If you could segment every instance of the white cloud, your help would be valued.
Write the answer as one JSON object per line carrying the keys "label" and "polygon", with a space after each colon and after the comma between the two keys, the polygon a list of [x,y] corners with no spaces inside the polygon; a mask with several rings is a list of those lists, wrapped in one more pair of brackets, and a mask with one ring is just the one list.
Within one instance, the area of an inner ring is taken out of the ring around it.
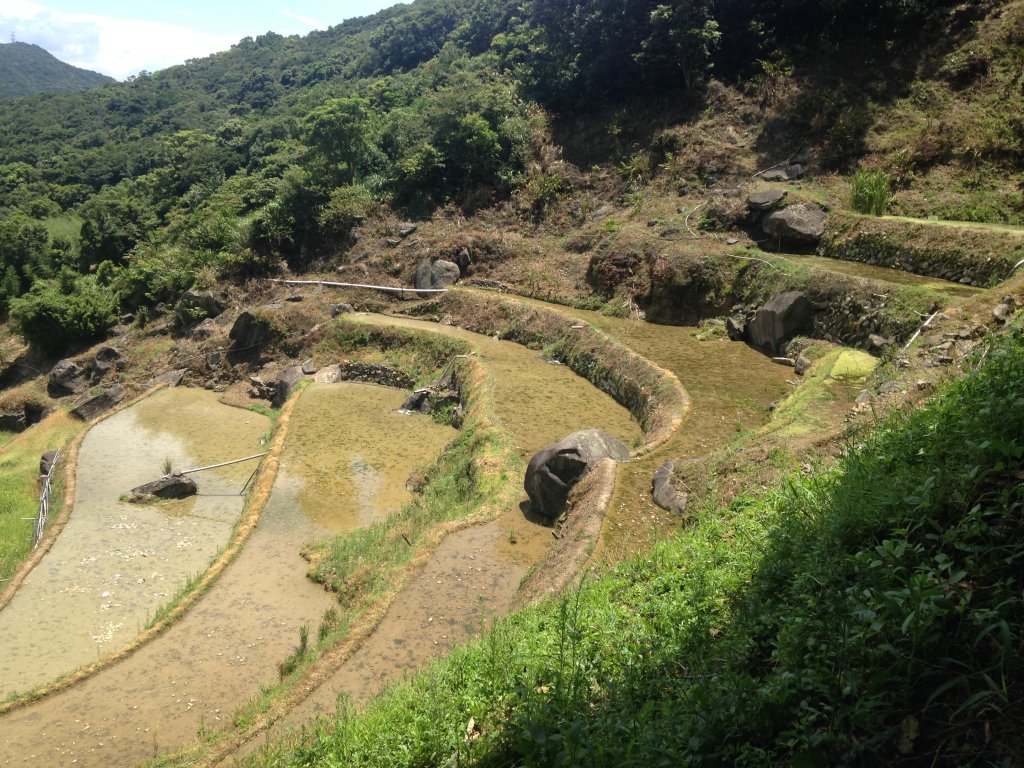
{"label": "white cloud", "polygon": [[27,0],[0,0],[0,27],[7,35],[13,32],[17,40],[39,45],[60,59],[76,66],[97,71],[122,79],[144,70],[153,71],[229,48],[237,40],[178,25],[134,19],[121,19],[102,15],[64,13]]}

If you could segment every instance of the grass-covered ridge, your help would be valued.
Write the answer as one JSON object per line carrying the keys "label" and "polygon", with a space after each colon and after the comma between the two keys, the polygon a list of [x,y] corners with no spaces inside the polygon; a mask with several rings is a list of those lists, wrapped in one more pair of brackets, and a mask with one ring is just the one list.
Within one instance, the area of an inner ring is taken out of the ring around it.
{"label": "grass-covered ridge", "polygon": [[264,755],[269,763],[312,766],[477,764],[482,765],[900,765],[1011,764],[1020,751],[1022,585],[1021,469],[1024,458],[1024,334],[1018,333],[993,345],[976,372],[953,384],[924,411],[893,418],[845,456],[833,470],[795,478],[762,498],[743,498],[724,510],[706,510],[692,530],[586,584],[576,593],[508,618],[489,635],[386,694],[361,713],[348,712],[292,754]]}

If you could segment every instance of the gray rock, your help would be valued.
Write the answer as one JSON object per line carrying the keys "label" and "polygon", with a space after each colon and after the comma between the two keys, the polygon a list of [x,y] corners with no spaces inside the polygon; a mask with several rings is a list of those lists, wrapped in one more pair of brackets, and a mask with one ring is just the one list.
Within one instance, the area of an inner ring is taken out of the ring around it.
{"label": "gray rock", "polygon": [[779,189],[772,189],[766,191],[751,193],[747,199],[747,205],[750,210],[760,212],[768,211],[773,209],[787,196],[788,191]]}
{"label": "gray rock", "polygon": [[133,503],[146,503],[154,498],[161,499],[182,499],[196,494],[198,490],[196,483],[189,476],[177,475],[169,475],[155,481],[136,487],[130,492],[129,501]]}
{"label": "gray rock", "polygon": [[458,282],[461,276],[461,272],[458,265],[452,262],[440,259],[435,261],[423,260],[417,269],[415,284],[416,289],[435,289],[446,288]]}
{"label": "gray rock", "polygon": [[769,212],[762,220],[762,230],[774,240],[776,244],[782,244],[800,247],[816,246],[824,235],[826,216],[825,212],[817,206],[807,204],[791,205],[781,210]]}
{"label": "gray rock", "polygon": [[179,326],[187,326],[204,319],[216,317],[224,312],[224,303],[209,291],[203,291],[189,290],[184,293],[175,306],[174,311]]}
{"label": "gray rock", "polygon": [[0,413],[0,431],[17,432],[23,432],[28,426],[24,413],[17,412],[11,413]]}
{"label": "gray rock", "polygon": [[462,248],[456,255],[455,262],[459,268],[462,277],[466,277],[468,274],[469,268],[471,264],[471,258],[469,250],[466,248]]}
{"label": "gray rock", "polygon": [[802,179],[805,174],[805,169],[800,163],[794,163],[785,167],[783,171],[785,178],[790,181]]}
{"label": "gray rock", "polygon": [[418,228],[417,224],[409,222],[398,225],[398,233],[400,237],[405,238],[415,233]]}
{"label": "gray rock", "polygon": [[280,408],[287,400],[289,396],[293,393],[298,385],[304,378],[303,368],[300,366],[292,366],[282,371],[267,384],[272,389],[271,403],[274,408]]}
{"label": "gray rock", "polygon": [[428,400],[430,391],[426,389],[422,389],[412,392],[406,399],[400,409],[405,412],[413,413],[418,412],[424,412],[425,405],[429,411],[429,404]]}
{"label": "gray rock", "polygon": [[1004,301],[995,307],[992,311],[993,317],[1001,324],[1007,324],[1015,313],[1015,305]]}
{"label": "gray rock", "polygon": [[759,348],[772,352],[779,350],[782,344],[801,330],[810,319],[812,314],[811,303],[801,291],[790,291],[774,295],[764,306],[757,310],[754,317],[747,326],[747,333],[750,343]]}
{"label": "gray rock", "polygon": [[341,303],[337,304],[332,304],[329,309],[331,316],[334,317],[344,314],[354,313],[355,311],[352,305],[347,303]]}
{"label": "gray rock", "polygon": [[112,347],[107,346],[98,350],[94,357],[93,369],[94,371],[93,377],[94,381],[112,370],[123,371],[127,366],[127,362],[123,357],[119,351]]}
{"label": "gray rock", "polygon": [[147,385],[151,387],[162,383],[166,383],[171,387],[176,387],[180,385],[188,371],[186,368],[173,371],[169,371],[151,379]]}
{"label": "gray rock", "polygon": [[773,357],[772,362],[776,364],[795,368],[796,362],[793,358],[787,357]]}
{"label": "gray rock", "polygon": [[58,362],[51,370],[48,376],[48,393],[55,398],[76,394],[84,391],[91,385],[90,372],[68,358]]}
{"label": "gray rock", "polygon": [[220,351],[215,351],[207,354],[206,362],[209,369],[214,369],[220,366],[223,361],[223,353]]}
{"label": "gray rock", "polygon": [[677,491],[674,486],[675,476],[675,461],[669,460],[664,463],[654,474],[652,478],[652,498],[658,506],[673,513],[680,514],[684,512],[688,501],[688,494]]}
{"label": "gray rock", "polygon": [[730,340],[735,341],[741,341],[745,338],[746,332],[746,324],[744,320],[731,316],[726,319],[726,331]]}
{"label": "gray rock", "polygon": [[803,376],[809,371],[812,366],[812,362],[807,357],[800,353],[795,360],[794,368],[797,375]]}
{"label": "gray rock", "polygon": [[281,308],[281,304],[268,304],[244,310],[235,321],[229,333],[229,339],[233,342],[228,356],[235,359],[249,359],[258,357],[264,347],[277,341],[282,336],[282,331],[275,322],[275,316]]}
{"label": "gray rock", "polygon": [[782,169],[771,169],[761,174],[761,178],[766,181],[785,181],[789,180],[784,170]]}
{"label": "gray rock", "polygon": [[309,359],[304,361],[301,367],[302,373],[309,376],[315,375],[318,369],[313,359]]}
{"label": "gray rock", "polygon": [[604,458],[626,461],[629,457],[629,448],[619,440],[597,429],[588,429],[573,433],[554,445],[548,446],[534,455],[527,468],[524,485],[534,511],[549,519],[556,519],[564,512],[567,496],[573,485],[589,472],[597,461]]}
{"label": "gray rock", "polygon": [[120,386],[114,386],[89,399],[71,411],[72,415],[84,421],[90,421],[111,408],[122,400],[125,395],[125,390]]}
{"label": "gray rock", "polygon": [[868,338],[870,348],[874,350],[881,351],[886,349],[892,346],[892,341],[882,335],[871,333]]}
{"label": "gray rock", "polygon": [[41,455],[39,466],[39,474],[45,476],[49,474],[55,463],[58,455],[58,451],[49,451]]}

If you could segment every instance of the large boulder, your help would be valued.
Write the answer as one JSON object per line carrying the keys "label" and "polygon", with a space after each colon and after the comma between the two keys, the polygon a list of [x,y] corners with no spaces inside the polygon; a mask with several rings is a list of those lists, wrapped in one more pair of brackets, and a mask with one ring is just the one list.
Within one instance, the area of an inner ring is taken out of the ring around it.
{"label": "large boulder", "polygon": [[116,348],[105,346],[98,350],[95,355],[92,367],[93,369],[93,380],[96,381],[110,371],[114,370],[121,371],[127,369],[127,361]]}
{"label": "large boulder", "polygon": [[15,432],[23,432],[28,426],[23,412],[9,412],[7,413],[0,413],[0,431]]}
{"label": "large boulder", "polygon": [[524,487],[529,497],[533,511],[549,519],[557,519],[564,511],[568,494],[572,487],[602,459],[611,458],[617,461],[629,460],[629,448],[621,441],[597,429],[588,429],[571,434],[559,442],[543,449],[533,456],[526,471]]}
{"label": "large boulder", "polygon": [[458,282],[461,276],[459,265],[450,261],[440,259],[433,261],[428,259],[421,262],[417,269],[415,283],[416,289],[437,289],[446,288]]}
{"label": "large boulder", "polygon": [[71,411],[72,415],[84,421],[89,421],[108,410],[121,401],[125,395],[125,390],[120,386],[114,386],[89,399]]}
{"label": "large boulder", "polygon": [[235,321],[229,333],[229,338],[232,342],[228,356],[233,360],[258,358],[263,348],[278,341],[284,333],[277,316],[281,308],[281,304],[268,304],[244,310]]}
{"label": "large boulder", "polygon": [[806,204],[798,204],[768,213],[761,221],[762,230],[771,238],[770,245],[780,246],[785,245],[801,248],[815,247],[824,235],[826,215],[822,209],[814,205]]}
{"label": "large boulder", "polygon": [[747,326],[747,337],[752,345],[769,352],[778,352],[783,343],[799,332],[812,317],[812,306],[806,295],[798,291],[790,291],[773,295],[765,305],[758,309],[754,317]]}
{"label": "large boulder", "polygon": [[168,475],[155,481],[142,485],[131,490],[128,501],[135,503],[144,503],[155,499],[182,499],[196,494],[198,490],[196,483],[189,477],[182,475]]}
{"label": "large boulder", "polygon": [[660,507],[673,513],[680,514],[684,512],[689,499],[686,493],[677,491],[675,487],[675,462],[669,459],[655,472],[652,478],[652,499]]}
{"label": "large boulder", "polygon": [[39,465],[39,475],[44,476],[49,475],[58,457],[58,451],[48,451],[41,455]]}
{"label": "large boulder", "polygon": [[276,408],[280,408],[287,400],[304,378],[304,375],[302,366],[293,366],[283,370],[268,383],[272,390],[271,405]]}
{"label": "large boulder", "polygon": [[70,359],[65,359],[58,362],[51,370],[48,376],[48,393],[55,398],[77,394],[86,390],[91,384],[91,372]]}
{"label": "large boulder", "polygon": [[184,293],[177,303],[174,310],[177,321],[180,326],[188,326],[198,321],[219,316],[224,310],[224,303],[209,291],[203,291],[189,290]]}
{"label": "large boulder", "polygon": [[764,212],[769,211],[777,207],[787,195],[787,191],[779,189],[772,189],[764,191],[751,193],[747,199],[747,206],[751,211],[758,212]]}

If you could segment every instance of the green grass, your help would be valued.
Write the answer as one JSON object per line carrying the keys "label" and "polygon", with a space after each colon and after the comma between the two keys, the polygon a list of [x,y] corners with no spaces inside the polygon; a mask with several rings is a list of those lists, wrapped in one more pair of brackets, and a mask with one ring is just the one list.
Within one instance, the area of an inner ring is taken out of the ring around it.
{"label": "green grass", "polygon": [[852,204],[853,209],[859,213],[880,216],[884,215],[891,201],[889,189],[890,185],[890,175],[882,171],[869,171],[863,170],[858,172],[851,178]]}
{"label": "green grass", "polygon": [[66,414],[56,414],[8,441],[0,449],[0,585],[6,584],[30,551],[33,524],[21,518],[36,518],[39,488],[37,482],[40,456],[47,451],[63,448],[82,429],[82,423],[69,418]]}
{"label": "green grass", "polygon": [[411,681],[392,687],[361,713],[349,708],[297,745],[276,744],[254,760],[257,764],[308,766],[419,766],[449,764],[486,766],[781,765],[1013,765],[1023,746],[1019,732],[1024,676],[1019,650],[1024,632],[1024,531],[1019,522],[1024,503],[1024,335],[1019,333],[990,349],[980,370],[950,387],[924,411],[891,419],[831,470],[794,478],[760,498],[744,497],[723,510],[705,509],[691,529],[560,599],[512,615],[482,639],[458,650]]}

